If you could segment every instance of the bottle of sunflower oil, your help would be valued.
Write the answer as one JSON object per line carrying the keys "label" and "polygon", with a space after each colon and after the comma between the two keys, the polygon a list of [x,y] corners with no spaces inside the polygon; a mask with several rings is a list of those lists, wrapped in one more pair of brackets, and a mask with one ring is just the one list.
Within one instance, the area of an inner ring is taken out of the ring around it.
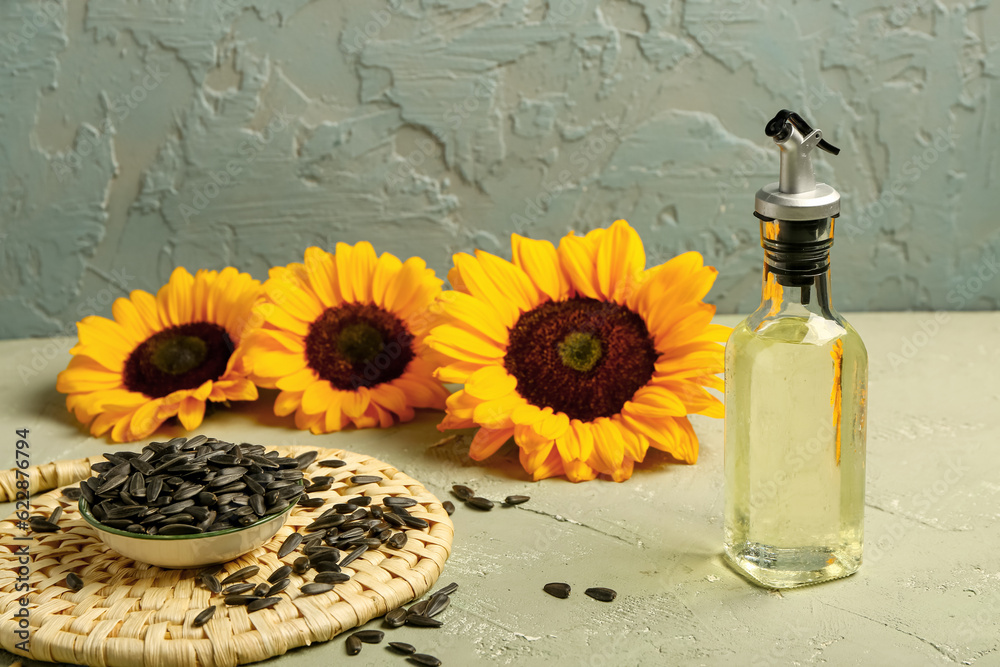
{"label": "bottle of sunflower oil", "polygon": [[725,558],[738,571],[764,587],[782,588],[813,584],[850,575],[859,569],[862,558],[865,461],[867,353],[861,338],[831,304],[829,258],[841,196],[829,185],[816,182],[810,154],[816,146],[834,155],[840,152],[797,114],[783,109],[764,129],[780,149],[780,180],[757,191],[755,210],[765,254],[761,306],[733,330],[725,350]]}

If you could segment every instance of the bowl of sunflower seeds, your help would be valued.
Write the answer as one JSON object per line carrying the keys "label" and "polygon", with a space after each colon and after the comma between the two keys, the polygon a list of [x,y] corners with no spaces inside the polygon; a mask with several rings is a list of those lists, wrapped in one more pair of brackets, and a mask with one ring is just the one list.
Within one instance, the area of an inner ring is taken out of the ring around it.
{"label": "bowl of sunflower seeds", "polygon": [[282,456],[259,445],[229,443],[203,435],[147,444],[140,453],[126,452],[104,453],[105,461],[91,466],[98,474],[80,483],[79,511],[105,545],[127,558],[165,568],[193,568],[230,561],[264,544],[278,532],[304,491],[303,470],[316,457],[313,451],[295,458]]}

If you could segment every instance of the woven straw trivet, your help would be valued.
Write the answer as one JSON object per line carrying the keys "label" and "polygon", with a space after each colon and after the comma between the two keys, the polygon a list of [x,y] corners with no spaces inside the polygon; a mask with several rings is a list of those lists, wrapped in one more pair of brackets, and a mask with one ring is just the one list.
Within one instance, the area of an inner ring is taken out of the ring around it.
{"label": "woven straw trivet", "polygon": [[[367,552],[344,569],[352,578],[327,593],[312,596],[300,595],[299,588],[313,579],[315,570],[303,576],[291,574],[291,585],[278,595],[283,600],[271,608],[248,613],[246,606],[227,606],[197,581],[196,570],[169,570],[133,561],[107,549],[80,515],[76,504],[62,496],[61,489],[31,497],[31,515],[48,515],[57,505],[64,508],[58,533],[32,533],[33,541],[14,541],[25,533],[17,528],[15,515],[0,522],[0,646],[16,654],[38,660],[98,666],[147,667],[231,666],[263,660],[315,641],[324,641],[425,594],[437,579],[450,553],[454,528],[440,501],[415,480],[391,466],[369,456],[332,449],[319,449],[318,460],[342,458],[348,465],[334,469],[310,465],[305,476],[331,476],[336,480],[329,491],[309,494],[329,501],[323,507],[312,509],[295,506],[286,523],[270,541],[254,551],[226,564],[219,578],[249,565],[260,565],[260,572],[247,581],[262,583],[277,568],[301,556],[299,549],[280,560],[275,552],[293,531],[301,530],[334,503],[358,495],[373,495],[373,505],[388,495],[413,497],[419,504],[408,511],[430,522],[427,530],[407,529],[408,541],[401,551],[384,546]],[[25,591],[16,590],[19,563],[13,545],[28,545],[31,555],[29,582],[30,653],[16,649],[18,624],[13,616]],[[195,615],[212,604],[217,606],[215,617],[200,629],[190,626]],[[385,479],[377,484],[351,485],[350,477],[361,474],[382,475]],[[86,584],[76,593],[65,586],[65,576],[74,571]],[[317,448],[303,447],[275,447],[284,455],[297,455]],[[88,472],[81,461],[63,461],[56,464]]]}

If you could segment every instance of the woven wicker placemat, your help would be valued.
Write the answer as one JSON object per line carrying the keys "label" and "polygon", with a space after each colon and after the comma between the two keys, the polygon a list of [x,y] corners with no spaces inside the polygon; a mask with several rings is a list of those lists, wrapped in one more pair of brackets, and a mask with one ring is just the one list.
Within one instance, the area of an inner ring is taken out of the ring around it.
{"label": "woven wicker placemat", "polygon": [[[14,541],[26,533],[18,528],[16,515],[0,521],[0,645],[15,654],[39,660],[98,666],[147,667],[233,666],[267,659],[311,642],[327,640],[424,594],[438,578],[451,550],[453,526],[440,501],[414,479],[383,462],[368,456],[335,449],[319,449],[318,461],[338,457],[348,464],[334,469],[309,465],[305,476],[332,476],[336,480],[329,491],[309,494],[329,501],[323,507],[312,509],[296,506],[274,538],[258,549],[226,564],[219,578],[249,565],[260,565],[260,572],[247,581],[263,583],[272,571],[302,555],[298,550],[279,560],[276,550],[293,531],[300,531],[333,504],[358,495],[372,496],[374,505],[387,495],[412,497],[420,503],[408,510],[431,524],[427,530],[407,529],[408,541],[401,551],[384,546],[367,552],[344,569],[352,578],[335,586],[331,592],[310,596],[299,594],[300,587],[314,578],[314,570],[303,576],[291,574],[291,585],[278,595],[283,600],[271,608],[248,613],[246,606],[224,606],[223,600],[198,583],[197,570],[169,570],[133,561],[107,548],[80,515],[75,502],[63,497],[61,488],[31,498],[31,515],[47,515],[59,505],[64,509],[58,533],[32,533],[33,541]],[[26,594],[31,651],[18,650],[18,620],[14,616]],[[18,545],[28,545],[30,556],[27,592],[19,579]],[[204,627],[192,628],[192,619],[212,604],[219,606],[214,617]],[[365,474],[383,476],[381,483],[352,486],[350,477]],[[84,588],[76,593],[66,586],[65,576],[72,571],[84,580]],[[283,455],[295,455],[318,448],[275,447]],[[54,464],[90,472],[81,461],[65,461]]]}

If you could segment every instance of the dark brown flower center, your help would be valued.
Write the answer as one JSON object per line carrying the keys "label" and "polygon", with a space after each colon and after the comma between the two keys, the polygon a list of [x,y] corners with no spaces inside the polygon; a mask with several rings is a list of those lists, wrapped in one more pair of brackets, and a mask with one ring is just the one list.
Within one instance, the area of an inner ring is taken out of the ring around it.
{"label": "dark brown flower center", "polygon": [[414,355],[412,348],[412,336],[402,321],[387,311],[373,304],[347,303],[327,310],[311,324],[306,340],[306,356],[309,366],[322,378],[340,390],[355,390],[359,387],[371,387],[394,379],[402,375]]}
{"label": "dark brown flower center", "polygon": [[609,417],[619,412],[626,401],[651,379],[658,356],[644,321],[639,315],[619,304],[587,298],[574,298],[557,302],[550,301],[522,314],[510,332],[510,340],[504,362],[506,370],[517,379],[517,392],[534,406],[547,407],[582,421],[591,421],[599,417]]}
{"label": "dark brown flower center", "polygon": [[207,380],[216,380],[224,374],[234,346],[226,330],[221,326],[207,322],[197,322],[172,327],[156,333],[133,350],[125,364],[124,379],[126,388],[153,398],[163,397],[177,390],[197,388]]}

